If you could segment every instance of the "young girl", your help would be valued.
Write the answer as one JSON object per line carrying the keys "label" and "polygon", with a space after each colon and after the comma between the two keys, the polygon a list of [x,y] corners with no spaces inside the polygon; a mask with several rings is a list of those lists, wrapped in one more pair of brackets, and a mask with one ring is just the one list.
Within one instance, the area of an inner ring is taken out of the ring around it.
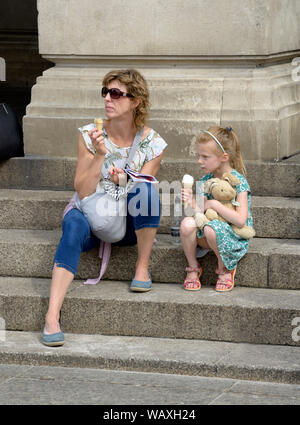
{"label": "young girl", "polygon": [[[217,220],[212,220],[201,231],[196,228],[193,217],[187,217],[182,221],[180,230],[182,245],[189,265],[186,269],[187,275],[184,284],[184,290],[197,290],[201,288],[200,278],[202,271],[196,257],[196,249],[198,244],[203,248],[212,250],[217,257],[218,263],[216,271],[217,277],[216,290],[220,292],[227,292],[232,290],[234,286],[234,279],[238,261],[246,254],[249,244],[249,240],[243,239],[235,234],[228,223],[241,227],[245,224],[253,227],[253,222],[250,210],[251,194],[249,185],[245,177],[245,167],[242,159],[238,137],[231,127],[222,128],[218,126],[214,126],[203,132],[197,137],[197,148],[201,170],[207,173],[198,183],[197,191],[204,195],[204,211],[196,203],[191,189],[182,189],[182,201],[187,203],[196,211],[205,212],[208,208],[212,208],[229,223]],[[230,172],[240,180],[240,184],[235,187],[237,194],[236,200],[239,204],[234,212],[213,198],[211,194],[203,193],[202,186],[205,181],[212,178],[221,178],[225,172]]]}

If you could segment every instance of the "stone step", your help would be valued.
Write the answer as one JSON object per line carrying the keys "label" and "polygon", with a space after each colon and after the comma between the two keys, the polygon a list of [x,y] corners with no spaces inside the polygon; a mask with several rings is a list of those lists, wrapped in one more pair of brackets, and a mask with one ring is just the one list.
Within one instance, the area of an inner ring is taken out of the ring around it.
{"label": "stone step", "polygon": [[[226,342],[300,346],[300,291],[250,288],[237,287],[230,293],[222,294],[209,287],[204,287],[198,293],[185,291],[180,284],[153,284],[153,290],[147,293],[132,293],[129,289],[129,282],[111,281],[104,281],[100,284],[87,286],[76,280],[72,284],[65,298],[62,309],[62,321],[64,331],[78,334],[96,334],[167,338],[195,339]],[[38,331],[42,329],[48,302],[50,279],[0,277],[0,315],[5,322],[5,330]]]}
{"label": "stone step", "polygon": [[[292,197],[279,197],[253,196],[251,200],[251,209],[253,217],[254,226],[256,233],[256,237],[263,238],[291,238],[296,239],[300,238],[300,198]],[[173,205],[174,195],[168,196],[161,196],[163,206],[159,232],[162,233],[170,233],[170,228],[173,217]],[[168,198],[171,202],[168,206]]]}
{"label": "stone step", "polygon": [[0,228],[13,229],[36,229],[47,230],[56,229],[61,227],[63,212],[74,193],[70,191],[48,190],[35,190],[13,189],[0,189]]}
{"label": "stone step", "polygon": [[[236,275],[236,285],[252,287],[294,289],[300,289],[300,247],[299,240],[291,239],[276,239],[255,238],[250,241],[248,254],[240,260]],[[42,230],[0,229],[0,276],[43,277],[50,277],[52,263],[61,235],[61,230]],[[173,245],[169,235],[157,234],[157,241],[152,250],[150,261],[150,268],[152,276],[154,282],[181,283],[185,277],[186,260],[181,246]],[[121,247],[113,246],[109,265],[103,279],[114,280],[131,280],[137,256],[137,246]],[[91,252],[82,253],[76,277],[80,279],[84,279],[98,276],[100,263],[98,256],[98,251],[95,247]],[[216,281],[215,269],[217,264],[215,255],[211,251],[201,261],[204,270],[201,280],[204,285],[214,285]]]}
{"label": "stone step", "polygon": [[94,335],[65,333],[66,342],[63,347],[55,348],[46,347],[40,343],[40,332],[26,332],[6,331],[0,346],[0,362],[21,365],[34,365],[72,367],[121,370],[140,372],[152,372],[169,374],[212,377],[273,382],[291,384],[300,384],[299,347],[292,347],[286,346],[222,342],[210,341],[162,338]]}
{"label": "stone step", "polygon": [[[31,156],[29,155],[24,158],[13,158],[7,161],[0,162],[0,188],[41,189],[73,190],[73,183],[76,166],[76,159],[67,157],[63,158],[50,158],[39,156]],[[247,169],[247,176],[253,195],[260,196],[278,196],[293,197],[300,196],[300,164],[289,162],[273,162],[245,161]],[[174,160],[168,159],[163,162],[157,177],[160,182],[166,181],[170,182],[181,181],[183,175],[187,173],[193,175],[195,180],[200,179],[202,175],[196,160],[188,160],[184,159]]]}
{"label": "stone step", "polygon": [[[63,211],[72,196],[73,192],[69,191],[4,189],[0,189],[0,228],[13,229],[34,229],[49,230],[60,228],[62,220]],[[274,238],[300,238],[300,198],[262,197],[253,196],[252,201],[252,210],[257,237]],[[171,205],[174,195],[168,197],[162,196],[162,212],[161,223],[158,233],[170,233],[170,228],[173,216],[173,206]]]}

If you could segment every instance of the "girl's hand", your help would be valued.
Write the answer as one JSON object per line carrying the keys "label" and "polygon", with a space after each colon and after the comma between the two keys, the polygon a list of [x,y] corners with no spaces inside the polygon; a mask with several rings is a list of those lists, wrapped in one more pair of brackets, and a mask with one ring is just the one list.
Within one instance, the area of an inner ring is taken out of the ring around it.
{"label": "girl's hand", "polygon": [[96,154],[100,155],[101,156],[105,156],[107,152],[105,145],[103,134],[103,132],[102,131],[98,131],[96,127],[88,132],[89,137],[91,138],[92,142],[93,145],[96,150]]}
{"label": "girl's hand", "polygon": [[192,189],[186,189],[182,188],[181,191],[181,199],[183,203],[186,203],[193,208],[195,208],[195,203]]}
{"label": "girl's hand", "polygon": [[206,200],[204,206],[204,212],[209,208],[213,209],[216,212],[221,216],[228,222],[235,225],[240,228],[244,226],[247,220],[248,216],[248,196],[247,191],[243,191],[238,194],[236,199],[240,206],[237,206],[235,211],[231,209],[225,205],[223,205],[220,201],[214,200]]}
{"label": "girl's hand", "polygon": [[109,170],[109,173],[110,179],[114,184],[118,184],[122,186],[127,184],[127,175],[123,169],[112,166]]}
{"label": "girl's hand", "polygon": [[216,211],[217,212],[218,212],[217,209],[218,207],[221,203],[219,201],[212,199],[214,200],[206,200],[204,206],[204,212],[208,209],[210,208]]}

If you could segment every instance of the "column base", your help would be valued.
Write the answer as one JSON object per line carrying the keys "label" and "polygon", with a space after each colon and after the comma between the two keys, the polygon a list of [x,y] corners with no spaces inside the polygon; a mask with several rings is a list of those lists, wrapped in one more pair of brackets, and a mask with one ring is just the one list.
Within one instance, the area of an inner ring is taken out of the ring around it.
{"label": "column base", "polygon": [[[194,66],[181,63],[164,63],[164,66],[156,67],[141,63],[136,66],[147,79],[151,95],[151,110],[149,126],[155,128],[169,144],[165,157],[186,159],[194,158],[196,151],[195,141],[200,129],[205,129],[212,125],[231,125],[239,135],[244,159],[252,160],[277,160],[294,152],[299,148],[300,120],[300,84],[292,79],[292,72],[294,68],[291,63],[271,64],[261,67],[246,62],[235,66],[231,63],[221,62],[202,63],[198,61]],[[129,67],[127,62],[115,62],[96,65],[82,61],[75,65],[63,63],[47,70],[32,89],[32,98],[23,121],[24,129],[25,153],[30,154],[76,157],[77,153],[78,127],[93,121],[94,117],[105,116],[103,100],[100,95],[102,78],[109,70]]]}

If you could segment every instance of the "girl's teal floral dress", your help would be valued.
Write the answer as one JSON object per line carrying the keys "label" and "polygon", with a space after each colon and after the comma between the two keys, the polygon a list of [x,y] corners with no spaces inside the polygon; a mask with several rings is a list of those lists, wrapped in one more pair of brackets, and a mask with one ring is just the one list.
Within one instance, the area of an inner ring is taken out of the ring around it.
{"label": "girl's teal floral dress", "polygon": [[[231,270],[237,267],[237,264],[242,257],[247,253],[249,245],[249,240],[241,238],[234,233],[230,224],[217,220],[213,220],[206,225],[208,225],[213,228],[216,234],[218,247],[223,263],[228,270]],[[239,185],[235,187],[237,194],[244,191],[248,191],[248,207],[249,217],[247,220],[246,225],[253,227],[253,220],[250,208],[251,202],[251,196],[250,187],[245,177],[234,169],[230,172],[237,177],[240,181]],[[207,193],[203,192],[202,187],[204,182],[214,177],[213,173],[209,173],[203,177],[198,181],[197,190],[199,195],[205,196],[209,199],[214,199],[212,195]],[[201,239],[204,235],[203,230],[198,230],[197,237]]]}

